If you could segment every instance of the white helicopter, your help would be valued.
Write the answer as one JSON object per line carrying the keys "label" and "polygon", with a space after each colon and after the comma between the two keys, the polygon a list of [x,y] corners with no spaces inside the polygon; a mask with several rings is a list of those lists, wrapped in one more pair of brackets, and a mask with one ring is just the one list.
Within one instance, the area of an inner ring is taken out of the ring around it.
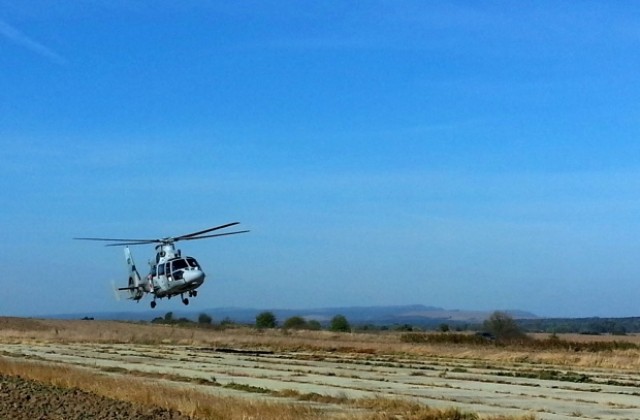
{"label": "white helicopter", "polygon": [[[205,273],[195,258],[187,256],[183,257],[180,250],[175,248],[174,243],[183,240],[195,240],[250,232],[246,230],[205,235],[207,233],[239,224],[239,221],[180,236],[155,239],[130,239],[96,238],[91,237],[73,238],[79,240],[103,241],[114,242],[105,246],[125,246],[124,252],[129,274],[127,287],[117,288],[121,291],[129,291],[129,299],[140,301],[147,292],[153,294],[153,300],[150,304],[151,308],[156,308],[156,299],[169,298],[179,294],[185,306],[189,304],[189,299],[183,296],[186,292],[189,297],[197,297],[197,288],[203,284],[205,277]],[[129,246],[151,244],[157,244],[155,261],[149,261],[150,273],[143,279],[138,272],[130,251]]]}

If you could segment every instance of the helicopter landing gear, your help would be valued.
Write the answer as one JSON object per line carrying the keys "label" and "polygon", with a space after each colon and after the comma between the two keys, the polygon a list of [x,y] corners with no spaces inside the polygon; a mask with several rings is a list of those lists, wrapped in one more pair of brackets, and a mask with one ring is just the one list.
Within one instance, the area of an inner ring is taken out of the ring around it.
{"label": "helicopter landing gear", "polygon": [[150,305],[153,310],[156,306],[156,302],[155,301],[152,301],[151,300]]}
{"label": "helicopter landing gear", "polygon": [[189,299],[187,298],[183,298],[182,301],[184,305],[188,305],[189,303]]}
{"label": "helicopter landing gear", "polygon": [[188,292],[189,297],[196,297],[197,295],[197,291],[195,290],[191,291]]}

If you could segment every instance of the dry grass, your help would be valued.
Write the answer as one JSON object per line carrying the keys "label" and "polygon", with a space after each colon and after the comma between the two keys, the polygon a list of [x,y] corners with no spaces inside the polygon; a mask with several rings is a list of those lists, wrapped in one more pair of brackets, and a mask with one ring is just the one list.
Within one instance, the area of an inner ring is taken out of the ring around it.
{"label": "dry grass", "polygon": [[[403,358],[435,357],[501,363],[527,362],[558,365],[611,367],[623,369],[635,369],[640,367],[640,351],[632,350],[587,354],[579,354],[562,351],[544,352],[492,347],[465,346],[448,344],[422,344],[402,343],[400,332],[379,333],[339,334],[324,331],[290,331],[268,330],[259,332],[251,328],[238,328],[223,330],[107,321],[45,320],[0,317],[0,343],[59,343],[63,344],[82,343],[198,346],[210,348],[229,347],[239,349],[282,351],[301,351],[321,357],[337,352],[348,358],[368,358],[373,355]],[[88,369],[0,357],[0,373],[15,375],[45,383],[70,388],[78,388],[100,395],[139,404],[157,406],[178,411],[199,419],[295,419],[338,418],[350,420],[361,419],[390,419],[394,418],[434,420],[479,419],[479,415],[461,412],[454,408],[442,410],[430,408],[417,402],[389,398],[351,399],[282,391],[269,393],[269,398],[251,399],[217,395],[196,390],[194,386],[184,383],[177,386],[156,378],[147,378],[119,372],[101,373]],[[533,420],[533,415],[516,417],[484,417],[488,420]],[[333,411],[326,407],[338,404],[343,408]]]}
{"label": "dry grass", "polygon": [[[558,337],[566,341],[571,342],[589,343],[598,342],[611,342],[615,341],[620,342],[626,342],[638,345],[640,345],[640,335],[636,334],[620,335],[596,335],[572,333],[567,333],[563,334],[557,334]],[[547,333],[530,333],[529,336],[536,339],[547,339],[552,335]]]}
{"label": "dry grass", "polygon": [[[107,375],[80,368],[29,361],[18,361],[0,357],[0,373],[32,380],[61,387],[77,388],[103,396],[142,405],[160,407],[179,411],[196,419],[266,419],[321,419],[336,418],[348,420],[383,420],[392,419],[421,420],[478,420],[482,418],[476,414],[463,412],[456,408],[440,409],[431,408],[417,402],[379,397],[373,398],[353,399],[332,397],[328,400],[317,394],[301,394],[292,390],[288,390],[272,393],[272,395],[306,401],[346,405],[353,410],[338,413],[304,404],[285,403],[214,395],[187,388],[179,388],[156,381],[150,381],[127,375]],[[536,420],[533,415],[523,416],[498,416],[482,417],[486,420]]]}
{"label": "dry grass", "polygon": [[[257,331],[249,327],[220,330],[202,328],[107,321],[57,320],[42,320],[15,318],[0,318],[0,343],[95,343],[159,345],[163,344],[214,347],[228,347],[258,350],[350,353],[353,357],[372,355],[396,355],[406,357],[443,357],[459,359],[480,360],[496,363],[512,363],[525,362],[556,366],[595,367],[624,370],[640,370],[640,349],[620,349],[591,352],[578,352],[559,349],[542,350],[513,347],[475,346],[447,344],[402,343],[401,332],[343,334],[321,331],[289,331],[271,330]],[[640,336],[611,337],[601,336],[559,335],[562,340],[573,341],[621,340],[640,345]]]}
{"label": "dry grass", "polygon": [[[482,418],[474,413],[466,413],[456,408],[440,409],[435,409],[416,402],[398,399],[374,398],[356,400],[353,405],[360,408],[365,408],[376,412],[369,418],[373,420],[401,419],[414,420],[478,420]],[[521,416],[496,416],[482,417],[483,420],[535,420],[535,416],[532,414]]]}
{"label": "dry grass", "polygon": [[213,395],[186,388],[180,389],[157,381],[153,382],[130,376],[108,376],[84,369],[33,362],[11,361],[0,357],[0,373],[19,377],[67,388],[77,388],[100,395],[137,404],[162,407],[179,411],[194,418],[205,419],[295,419],[305,418],[314,419],[323,417],[320,410],[305,405],[267,402],[224,396]]}

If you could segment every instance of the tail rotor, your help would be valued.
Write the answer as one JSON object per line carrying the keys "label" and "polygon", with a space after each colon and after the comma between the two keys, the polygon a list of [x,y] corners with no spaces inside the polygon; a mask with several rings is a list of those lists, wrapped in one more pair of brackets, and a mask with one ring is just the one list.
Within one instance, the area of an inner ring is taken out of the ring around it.
{"label": "tail rotor", "polygon": [[114,280],[111,280],[110,283],[113,294],[116,301],[121,301],[122,298],[121,293],[121,292],[117,287]]}

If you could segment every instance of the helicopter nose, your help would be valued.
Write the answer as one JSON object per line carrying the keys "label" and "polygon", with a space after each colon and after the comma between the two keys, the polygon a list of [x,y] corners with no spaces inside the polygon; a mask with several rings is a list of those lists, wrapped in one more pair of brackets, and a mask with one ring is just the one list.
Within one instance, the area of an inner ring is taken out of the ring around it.
{"label": "helicopter nose", "polygon": [[184,279],[186,283],[193,283],[202,284],[204,280],[205,276],[204,272],[201,270],[188,270],[183,273],[183,279]]}

